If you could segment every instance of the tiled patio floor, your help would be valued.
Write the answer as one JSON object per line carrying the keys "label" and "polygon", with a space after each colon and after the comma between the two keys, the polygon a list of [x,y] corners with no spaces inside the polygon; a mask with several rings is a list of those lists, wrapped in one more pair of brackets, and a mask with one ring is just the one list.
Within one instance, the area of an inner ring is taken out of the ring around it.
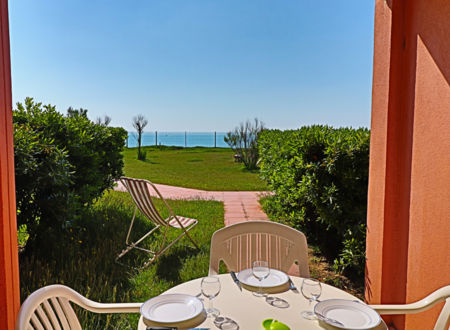
{"label": "tiled patio floor", "polygon": [[[269,192],[265,192],[229,191],[208,191],[158,184],[154,184],[164,197],[168,199],[200,199],[221,201],[224,202],[225,216],[225,226],[245,221],[258,220],[269,220],[267,216],[262,210],[258,201],[261,196]],[[119,182],[115,190],[120,191],[126,191],[125,187]]]}

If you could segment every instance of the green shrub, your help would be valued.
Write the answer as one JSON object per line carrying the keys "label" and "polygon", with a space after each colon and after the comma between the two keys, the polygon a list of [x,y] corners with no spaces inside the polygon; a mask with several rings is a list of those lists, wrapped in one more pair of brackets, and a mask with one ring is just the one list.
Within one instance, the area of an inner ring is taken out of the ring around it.
{"label": "green shrub", "polygon": [[16,175],[16,194],[19,225],[26,224],[31,241],[53,234],[57,235],[63,230],[71,226],[73,220],[84,206],[100,196],[104,190],[112,187],[115,180],[122,175],[123,162],[121,153],[127,133],[123,128],[115,128],[100,124],[96,124],[88,119],[86,110],[77,110],[69,108],[67,116],[57,112],[54,106],[34,102],[32,98],[26,98],[24,104],[19,103],[13,113]]}
{"label": "green shrub", "polygon": [[360,275],[364,271],[365,251],[365,233],[370,133],[368,129],[358,129],[344,128],[336,129],[326,126],[311,126],[289,131],[267,130],[261,134],[259,141],[261,159],[260,172],[275,195],[265,201],[264,205],[267,211],[275,218],[305,232],[309,241],[320,246],[323,253],[330,258],[337,259],[336,264],[340,270],[346,268]]}
{"label": "green shrub", "polygon": [[[14,124],[14,139],[15,173],[17,216],[20,237],[24,237],[24,234],[31,234],[31,242],[38,236],[51,236],[61,230],[66,222],[60,220],[66,219],[76,202],[73,194],[69,191],[72,175],[72,167],[69,162],[67,152],[54,145],[52,140],[39,131],[35,131],[27,124]],[[25,247],[25,242],[22,238],[20,246]]]}
{"label": "green shrub", "polygon": [[244,163],[245,167],[249,170],[253,170],[257,169],[259,156],[258,149],[258,136],[264,129],[264,124],[255,118],[253,123],[248,120],[244,123],[243,122],[232,131],[227,133],[224,140],[236,154],[239,158],[238,159]]}

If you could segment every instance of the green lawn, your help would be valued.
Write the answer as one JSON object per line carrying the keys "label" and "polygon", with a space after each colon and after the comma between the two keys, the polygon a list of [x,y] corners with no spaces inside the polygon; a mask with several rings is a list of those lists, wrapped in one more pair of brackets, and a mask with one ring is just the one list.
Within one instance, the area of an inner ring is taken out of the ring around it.
{"label": "green lawn", "polygon": [[[210,239],[214,232],[224,225],[223,203],[212,201],[193,201],[169,200],[168,202],[177,214],[198,219],[200,223],[190,231],[200,250],[195,249],[188,239],[184,238],[172,247],[155,263],[144,270],[138,271],[116,264],[114,259],[124,246],[126,233],[135,206],[128,193],[116,192],[108,192],[87,211],[67,234],[54,237],[49,248],[42,248],[32,253],[26,251],[20,255],[20,275],[22,300],[35,290],[43,286],[55,283],[66,284],[92,300],[103,302],[129,302],[144,301],[163,292],[179,283],[207,275],[209,262]],[[77,310],[83,329],[136,329],[139,315],[106,315],[89,313],[83,310]],[[135,266],[142,265],[146,256],[144,252],[134,250],[123,258],[124,262]],[[135,237],[149,230],[152,226],[139,212],[135,224]],[[163,217],[167,215],[160,200],[155,200],[157,207],[161,210]],[[151,245],[156,239],[149,239],[147,246]]]}
{"label": "green lawn", "polygon": [[145,147],[144,149],[147,153],[147,157],[146,161],[141,161],[137,160],[137,148],[126,149],[123,153],[125,165],[124,170],[126,176],[147,179],[155,183],[165,184],[183,187],[214,191],[245,191],[266,190],[267,186],[259,177],[257,173],[245,170],[244,166],[240,163],[234,162],[233,153],[232,149],[222,148],[205,148],[201,147],[189,148],[167,147]]}

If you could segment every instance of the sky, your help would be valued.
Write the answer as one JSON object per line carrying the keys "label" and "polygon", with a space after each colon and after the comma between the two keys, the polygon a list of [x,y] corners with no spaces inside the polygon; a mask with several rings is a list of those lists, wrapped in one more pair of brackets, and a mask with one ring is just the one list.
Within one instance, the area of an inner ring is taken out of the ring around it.
{"label": "sky", "polygon": [[100,0],[55,1],[45,0],[9,0],[13,102],[21,102],[28,96],[42,103],[55,105],[59,111],[65,113],[68,107],[88,109],[88,116],[92,119],[106,115],[112,118],[110,126],[120,126],[132,132],[132,118],[141,113],[149,120],[147,131],[214,131],[223,132],[231,130],[241,122],[258,117],[268,128],[293,129],[306,125],[325,124],[335,126],[370,127],[373,48],[374,0],[136,0],[122,1]]}

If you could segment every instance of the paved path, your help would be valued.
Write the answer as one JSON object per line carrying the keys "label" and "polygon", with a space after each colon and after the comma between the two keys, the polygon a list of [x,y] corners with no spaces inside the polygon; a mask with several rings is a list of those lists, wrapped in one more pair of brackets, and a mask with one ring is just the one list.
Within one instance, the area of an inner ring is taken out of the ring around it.
{"label": "paved path", "polygon": [[[225,191],[208,191],[186,188],[172,186],[159,184],[154,184],[164,197],[168,199],[200,199],[221,201],[224,202],[225,216],[225,226],[245,221],[256,220],[269,220],[267,216],[262,210],[258,201],[260,197],[269,192]],[[115,190],[122,191],[127,191],[120,181],[115,189]]]}

